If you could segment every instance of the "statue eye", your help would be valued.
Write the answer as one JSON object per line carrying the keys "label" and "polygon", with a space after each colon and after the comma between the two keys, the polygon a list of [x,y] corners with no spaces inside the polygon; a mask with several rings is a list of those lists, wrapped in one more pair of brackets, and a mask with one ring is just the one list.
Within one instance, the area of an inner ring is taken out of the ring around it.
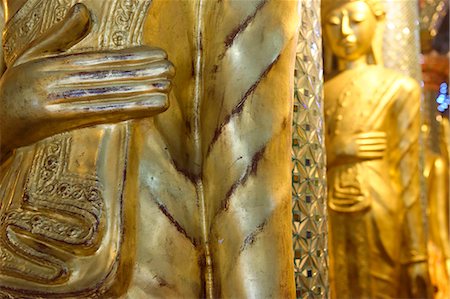
{"label": "statue eye", "polygon": [[328,23],[332,25],[339,25],[341,22],[340,18],[336,16],[332,16],[328,19]]}
{"label": "statue eye", "polygon": [[358,23],[363,22],[366,18],[365,14],[361,13],[356,13],[351,16],[351,20],[356,23]]}

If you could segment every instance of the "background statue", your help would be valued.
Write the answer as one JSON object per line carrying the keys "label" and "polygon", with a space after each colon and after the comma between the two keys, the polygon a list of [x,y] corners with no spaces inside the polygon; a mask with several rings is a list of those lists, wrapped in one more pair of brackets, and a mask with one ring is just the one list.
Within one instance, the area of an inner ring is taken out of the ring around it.
{"label": "background statue", "polygon": [[[0,120],[2,155],[0,191],[0,292],[2,296],[36,298],[101,297],[150,298],[154,297],[293,298],[295,294],[292,262],[291,219],[290,165],[291,121],[294,62],[299,21],[297,1],[256,1],[74,0],[4,0],[6,24],[3,45],[6,68],[0,87]],[[178,72],[174,78],[172,62]],[[140,45],[159,46],[163,50]]]}
{"label": "background statue", "polygon": [[425,148],[425,164],[424,173],[427,178],[429,225],[429,240],[428,244],[430,276],[434,287],[434,299],[441,299],[450,297],[450,261],[449,206],[450,202],[449,183],[449,131],[448,112],[445,98],[446,90],[445,85],[440,85],[444,82],[448,82],[449,76],[449,0],[432,0],[424,1],[420,0],[420,18],[422,63],[422,74],[424,86],[423,117],[424,122],[422,126]]}
{"label": "background statue", "polygon": [[420,88],[414,80],[383,67],[381,60],[381,30],[384,13],[380,1],[338,1],[324,0],[322,4],[323,26],[326,46],[325,50],[329,51],[325,61],[328,78],[325,84],[325,117],[328,166],[328,198],[330,225],[331,292],[335,298],[393,298],[401,296],[412,298],[425,298],[430,296],[427,262],[425,231],[419,198],[419,181],[418,152]]}
{"label": "background statue", "polygon": [[[430,274],[435,291],[434,299],[448,298],[449,290],[450,251],[449,232],[448,234],[449,220],[448,214],[449,208],[449,159],[448,146],[449,126],[448,119],[441,117],[439,120],[437,147],[439,148],[439,154],[429,149],[427,152],[424,175],[427,180],[427,184],[428,190],[427,195],[429,219],[428,229],[429,233],[429,243],[428,241]],[[425,138],[428,138],[429,130],[425,134]]]}

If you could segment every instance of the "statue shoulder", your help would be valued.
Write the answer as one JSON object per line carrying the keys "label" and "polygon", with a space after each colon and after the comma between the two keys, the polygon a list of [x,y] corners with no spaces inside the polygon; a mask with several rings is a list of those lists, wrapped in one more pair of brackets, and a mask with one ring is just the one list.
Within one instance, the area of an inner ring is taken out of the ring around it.
{"label": "statue shoulder", "polygon": [[396,84],[401,91],[408,94],[420,92],[421,87],[420,86],[418,82],[413,78],[409,76],[403,74],[395,70],[390,69],[383,67],[377,67],[378,69],[382,69],[383,75],[382,79],[383,78],[388,78],[386,79],[392,78],[391,81]]}
{"label": "statue shoulder", "polygon": [[421,88],[417,80],[398,71],[381,66],[374,65],[370,67],[372,74],[373,78],[377,78],[381,84],[383,82],[391,86],[397,93],[396,99],[403,101],[400,99],[406,100],[410,103],[411,98],[420,98]]}
{"label": "statue shoulder", "polygon": [[404,92],[411,93],[420,93],[421,88],[418,82],[413,78],[408,76],[402,75],[401,75],[399,79],[399,83],[401,88]]}

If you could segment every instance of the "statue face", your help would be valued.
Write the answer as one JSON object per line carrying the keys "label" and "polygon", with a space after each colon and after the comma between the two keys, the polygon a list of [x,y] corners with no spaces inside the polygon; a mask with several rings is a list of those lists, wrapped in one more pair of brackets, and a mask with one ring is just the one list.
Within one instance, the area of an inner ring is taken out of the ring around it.
{"label": "statue face", "polygon": [[377,21],[369,6],[363,1],[355,1],[344,4],[328,13],[324,21],[324,25],[325,37],[333,53],[339,58],[351,61],[355,60],[366,54],[371,50],[373,37],[376,29]]}

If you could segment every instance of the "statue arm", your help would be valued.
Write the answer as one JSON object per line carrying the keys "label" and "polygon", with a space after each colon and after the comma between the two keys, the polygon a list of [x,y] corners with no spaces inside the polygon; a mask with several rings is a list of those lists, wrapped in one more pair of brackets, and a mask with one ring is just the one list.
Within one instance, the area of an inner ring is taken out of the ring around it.
{"label": "statue arm", "polygon": [[400,81],[401,87],[399,93],[399,99],[395,104],[395,112],[393,116],[396,120],[397,124],[397,133],[398,139],[394,149],[394,161],[392,162],[398,174],[401,195],[404,207],[403,222],[402,226],[403,230],[402,255],[401,260],[405,267],[406,273],[406,280],[405,285],[408,290],[408,296],[412,298],[430,298],[429,279],[427,261],[427,244],[424,219],[425,215],[420,197],[420,178],[419,155],[420,111],[420,97],[421,91],[419,86],[416,81],[410,78],[402,78]]}
{"label": "statue arm", "polygon": [[401,100],[397,101],[395,115],[397,124],[397,135],[399,139],[395,145],[395,159],[394,164],[398,170],[400,188],[405,209],[405,216],[404,220],[405,230],[405,243],[403,259],[405,263],[421,261],[426,259],[426,248],[425,233],[423,225],[423,216],[420,198],[419,145],[420,119],[419,113],[420,105],[420,88],[414,80],[409,78],[402,78],[400,93]]}
{"label": "statue arm", "polygon": [[444,258],[446,259],[450,259],[450,246],[448,230],[448,206],[449,194],[448,190],[449,174],[449,168],[448,163],[445,158],[439,157],[434,160],[429,179],[429,194],[428,198],[429,214],[434,216],[429,218],[430,236],[431,238],[436,245],[443,250]]}

